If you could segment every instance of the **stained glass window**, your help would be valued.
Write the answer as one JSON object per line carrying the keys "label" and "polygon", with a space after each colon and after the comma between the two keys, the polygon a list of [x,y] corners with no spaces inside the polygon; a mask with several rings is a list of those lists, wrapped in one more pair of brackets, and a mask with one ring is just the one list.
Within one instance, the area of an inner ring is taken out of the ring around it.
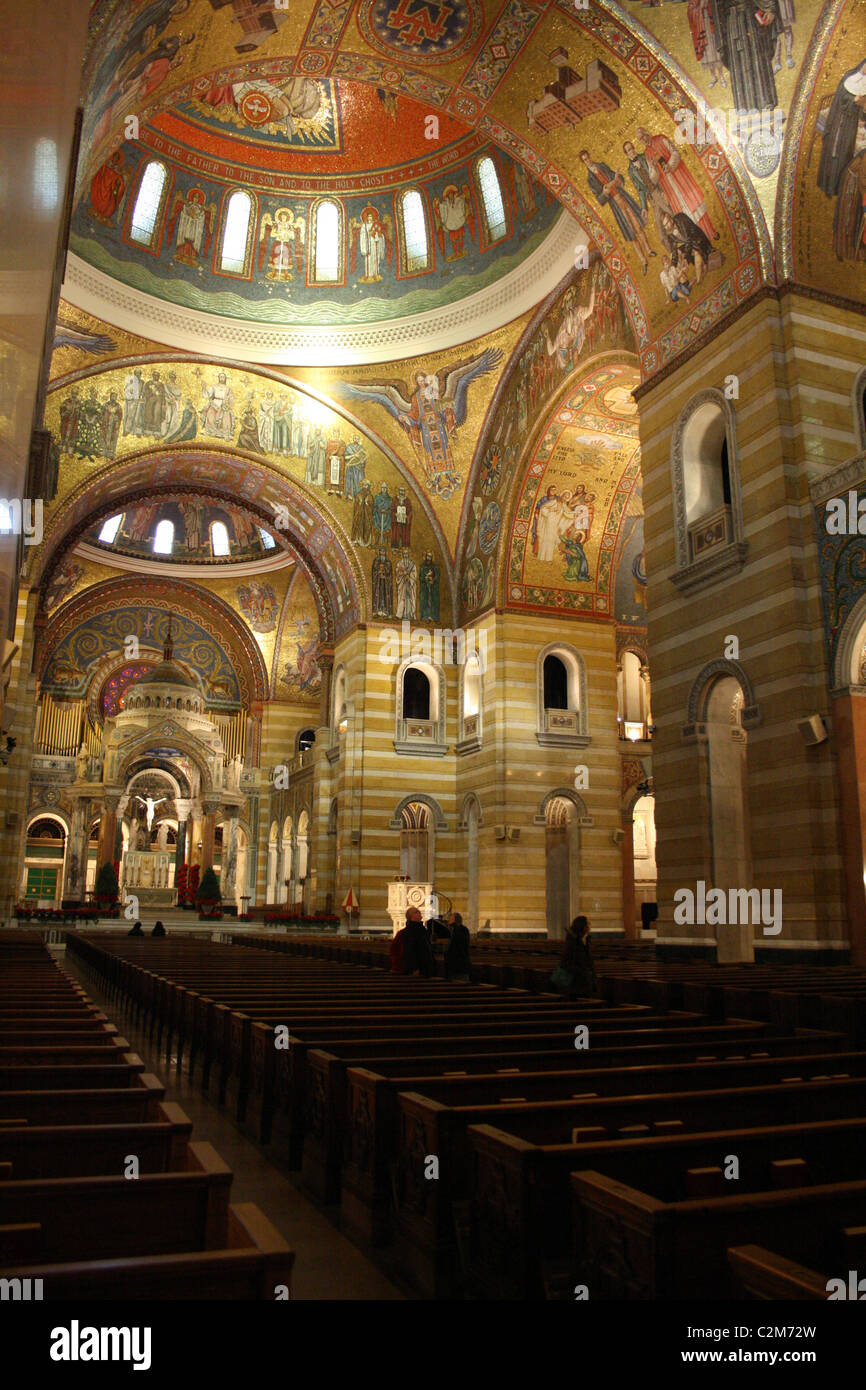
{"label": "stained glass window", "polygon": [[429,260],[428,241],[426,223],[421,195],[416,189],[409,189],[401,197],[401,214],[404,246],[405,268],[407,272],[413,273],[427,269]]}
{"label": "stained glass window", "polygon": [[236,191],[229,199],[224,229],[220,266],[221,271],[239,274],[243,274],[246,268],[248,235],[252,211],[252,200],[246,192]]}
{"label": "stained glass window", "polygon": [[137,664],[124,666],[112,674],[104,684],[100,699],[100,708],[103,719],[113,717],[125,707],[126,697],[129,686],[152,669],[152,664]]}
{"label": "stained glass window", "polygon": [[230,555],[230,548],[228,532],[224,522],[217,521],[212,524],[211,531],[212,552],[215,557],[221,557]]}
{"label": "stained glass window", "polygon": [[482,199],[489,240],[494,241],[504,236],[507,228],[504,206],[499,178],[493,160],[488,156],[484,156],[476,166],[478,184]]}
{"label": "stained glass window", "polygon": [[174,539],[174,524],[170,520],[164,519],[158,523],[153,542],[153,554],[172,554]]}
{"label": "stained glass window", "polygon": [[167,177],[167,172],[164,165],[157,161],[151,161],[146,168],[140,184],[132,217],[130,232],[130,239],[148,247],[152,244],[153,238]]}
{"label": "stained glass window", "polygon": [[337,282],[340,278],[340,220],[339,209],[334,202],[327,200],[319,204],[316,211],[315,232],[315,281],[320,282]]}

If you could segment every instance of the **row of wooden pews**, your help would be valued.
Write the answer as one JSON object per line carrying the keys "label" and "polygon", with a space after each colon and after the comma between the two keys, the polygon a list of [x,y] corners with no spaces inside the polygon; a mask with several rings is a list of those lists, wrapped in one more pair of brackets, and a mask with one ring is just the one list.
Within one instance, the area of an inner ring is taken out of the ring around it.
{"label": "row of wooden pews", "polygon": [[0,932],[0,1276],[11,1297],[39,1294],[44,1299],[272,1299],[288,1296],[294,1254],[254,1204],[230,1204],[232,1173],[210,1144],[192,1141],[190,1121],[178,1106],[165,1100],[165,1089],[79,986],[58,967],[38,936],[19,930]]}
{"label": "row of wooden pews", "polygon": [[152,1035],[246,1131],[297,1170],[314,1197],[340,1206],[343,1227],[359,1242],[390,1243],[402,1274],[426,1296],[533,1298],[586,1284],[592,1298],[729,1298],[743,1295],[727,1249],[756,1243],[788,1259],[840,1272],[866,1210],[860,1146],[866,1134],[866,1056],[842,1032],[777,1026],[764,1018],[715,1016],[643,1002],[613,1003],[603,998],[568,1003],[550,994],[391,976],[376,966],[323,958],[315,953],[177,939],[141,942],[103,937],[68,940],[84,966],[149,1024]]}

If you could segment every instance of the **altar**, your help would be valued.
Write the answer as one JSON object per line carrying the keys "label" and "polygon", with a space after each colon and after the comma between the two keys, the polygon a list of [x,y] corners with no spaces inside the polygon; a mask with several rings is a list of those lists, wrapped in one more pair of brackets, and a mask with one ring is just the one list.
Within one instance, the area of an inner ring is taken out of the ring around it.
{"label": "altar", "polygon": [[[174,883],[174,854],[170,851],[156,850],[144,850],[128,851],[124,860],[123,885],[127,891],[135,891],[142,901],[169,903],[173,901]],[[158,895],[145,897],[145,893]]]}

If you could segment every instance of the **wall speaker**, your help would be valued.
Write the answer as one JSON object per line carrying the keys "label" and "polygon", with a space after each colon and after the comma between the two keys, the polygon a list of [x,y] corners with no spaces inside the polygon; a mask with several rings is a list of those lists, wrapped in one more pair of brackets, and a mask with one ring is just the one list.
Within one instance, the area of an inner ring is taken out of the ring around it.
{"label": "wall speaker", "polygon": [[823,717],[817,714],[798,722],[797,726],[804,743],[808,746],[814,746],[825,742],[828,738],[828,732]]}

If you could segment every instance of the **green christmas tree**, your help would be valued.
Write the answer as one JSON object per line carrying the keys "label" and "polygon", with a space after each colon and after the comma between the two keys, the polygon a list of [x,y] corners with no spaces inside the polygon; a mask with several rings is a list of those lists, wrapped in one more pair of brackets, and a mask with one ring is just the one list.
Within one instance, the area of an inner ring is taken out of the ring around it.
{"label": "green christmas tree", "polygon": [[119,889],[118,879],[113,864],[107,861],[99,868],[96,880],[96,896],[101,901],[106,901],[113,905],[117,901]]}
{"label": "green christmas tree", "polygon": [[198,903],[216,903],[221,901],[221,895],[219,881],[215,872],[212,867],[208,867],[203,874],[197,893]]}

